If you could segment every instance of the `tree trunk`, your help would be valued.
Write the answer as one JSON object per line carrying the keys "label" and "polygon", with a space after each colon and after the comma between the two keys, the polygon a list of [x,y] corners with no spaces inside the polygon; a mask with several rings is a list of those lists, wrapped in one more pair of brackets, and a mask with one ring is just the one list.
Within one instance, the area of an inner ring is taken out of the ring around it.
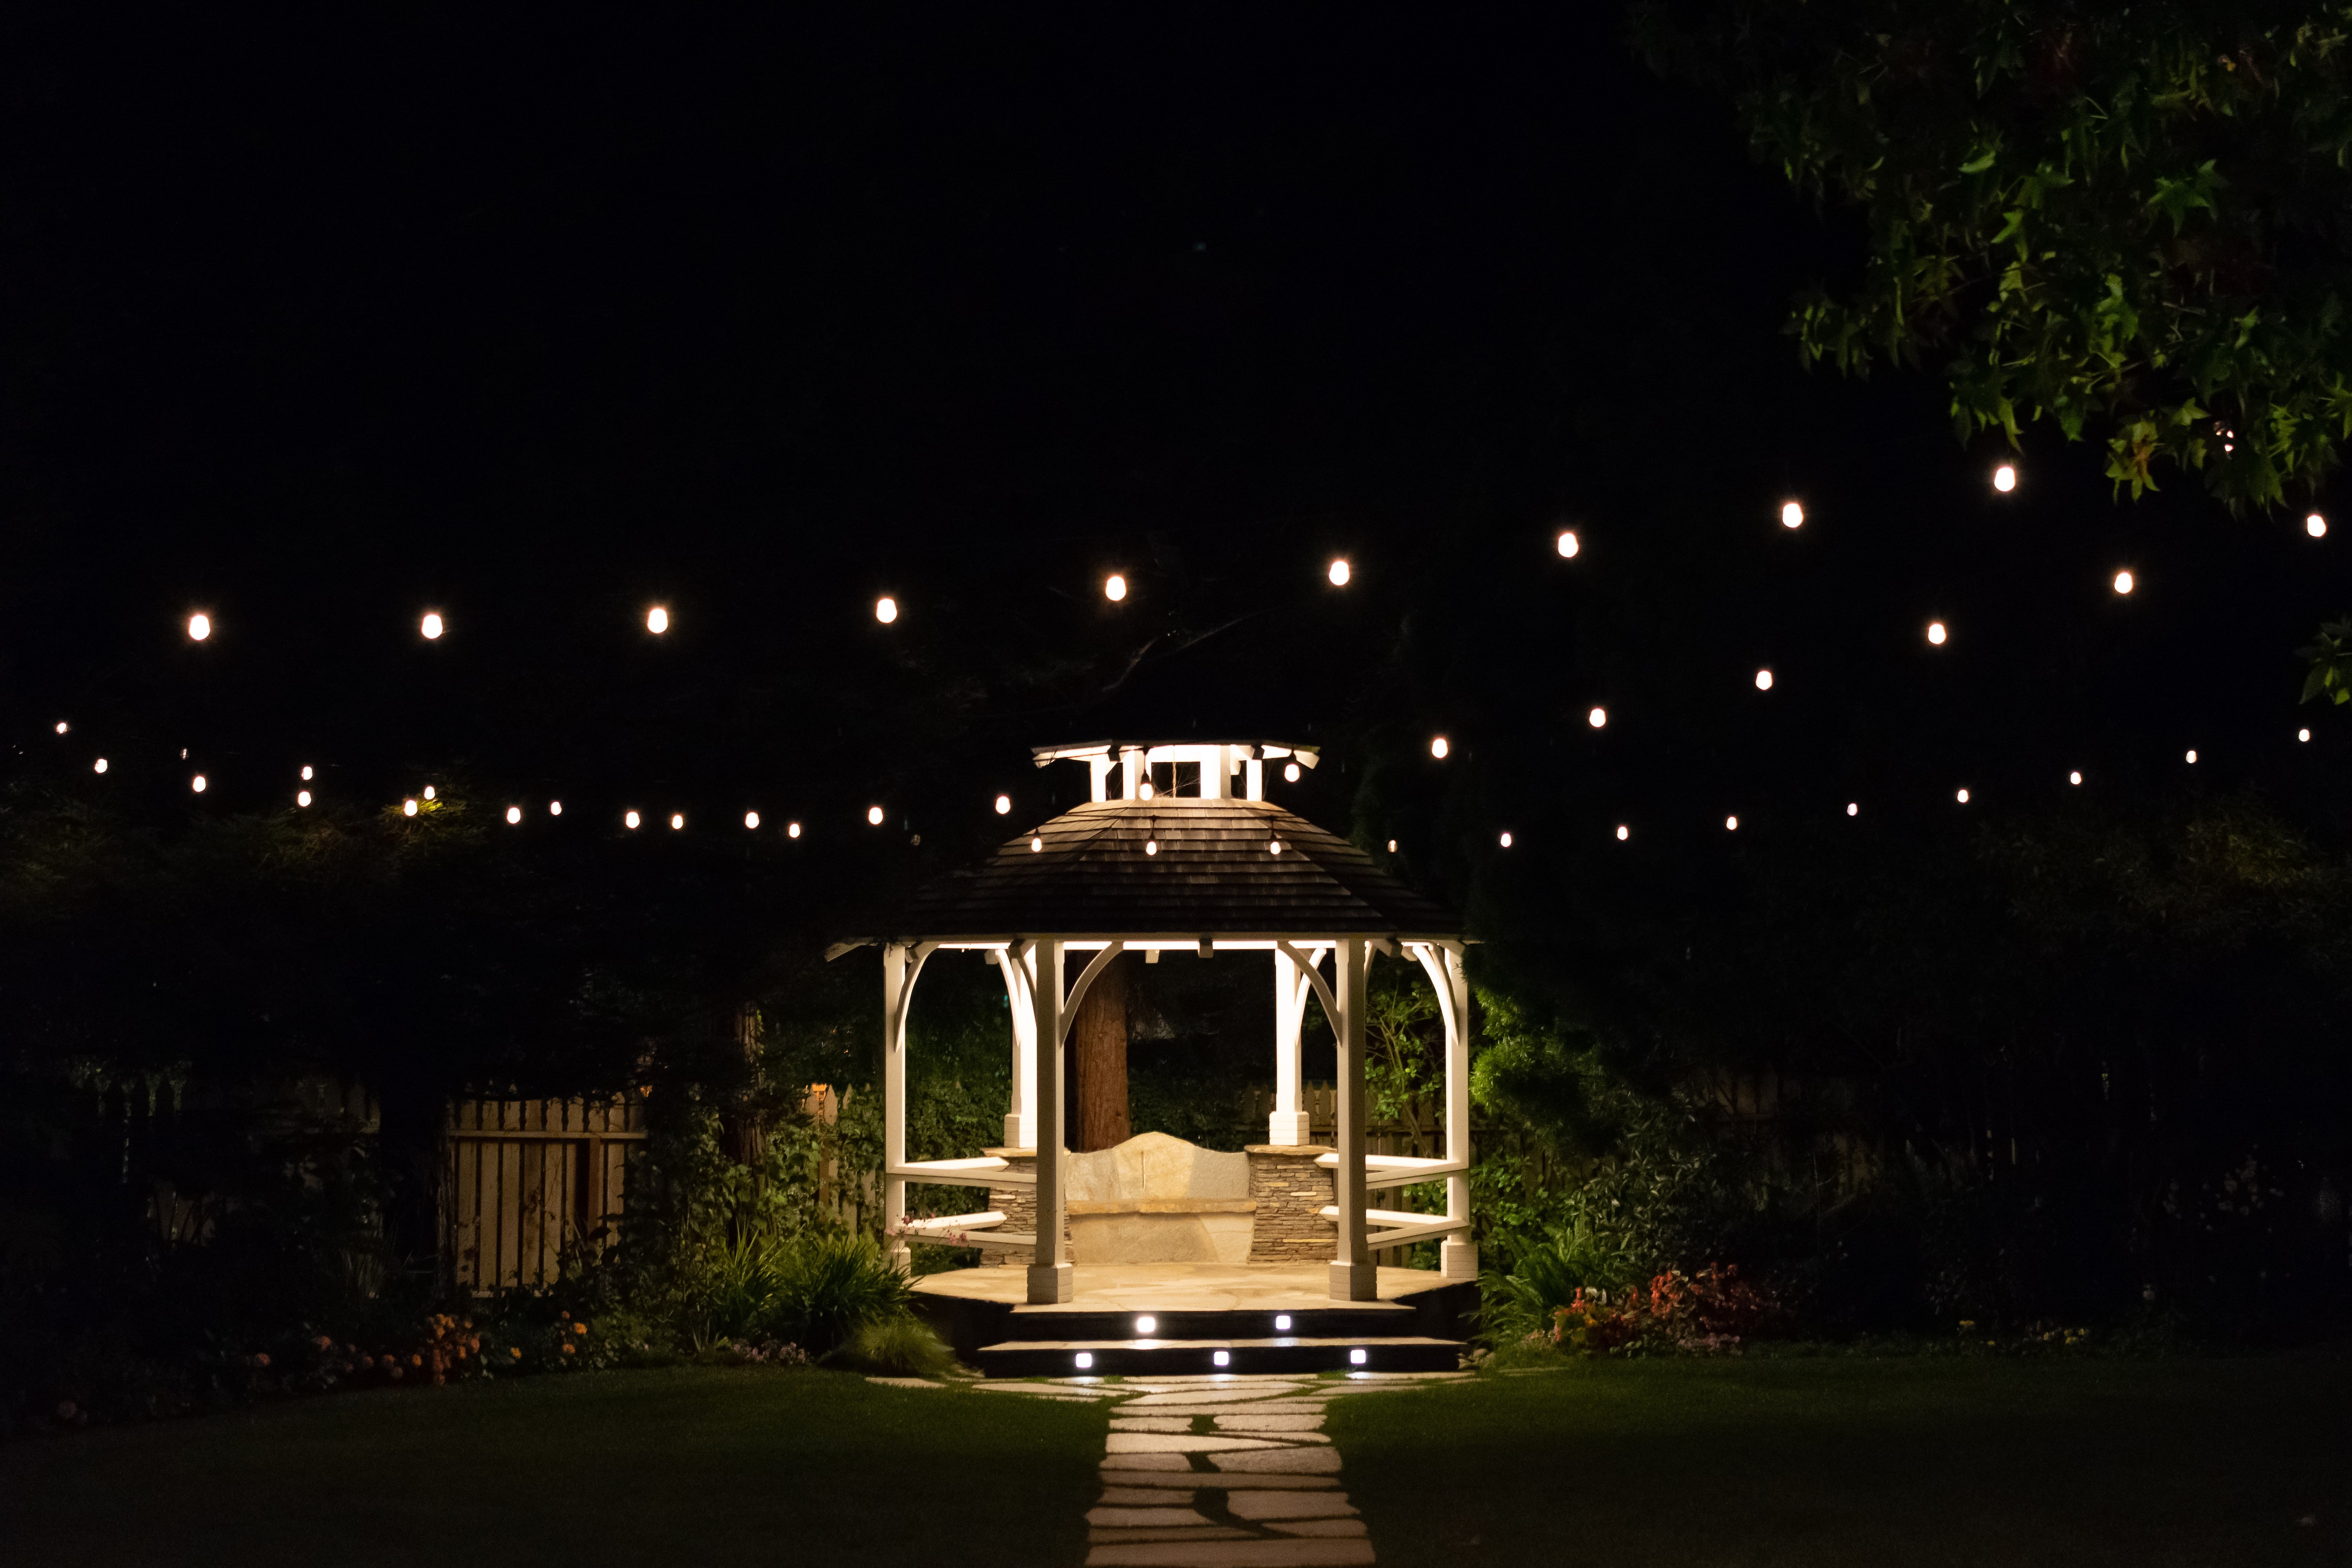
{"label": "tree trunk", "polygon": [[1069,1116],[1070,1147],[1076,1151],[1105,1150],[1127,1140],[1130,1135],[1128,1074],[1128,956],[1122,953],[1105,966],[1087,990],[1072,1026],[1070,1066],[1075,1113]]}

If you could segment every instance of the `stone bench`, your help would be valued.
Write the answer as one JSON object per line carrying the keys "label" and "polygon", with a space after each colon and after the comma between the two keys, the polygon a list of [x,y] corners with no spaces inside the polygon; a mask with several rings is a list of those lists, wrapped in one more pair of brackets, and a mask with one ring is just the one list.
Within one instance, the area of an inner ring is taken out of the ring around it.
{"label": "stone bench", "polygon": [[[1066,1229],[1073,1264],[1298,1262],[1329,1257],[1334,1228],[1318,1210],[1334,1200],[1331,1175],[1312,1163],[1323,1147],[1252,1147],[1247,1154],[1207,1150],[1165,1134],[1148,1132],[1108,1150],[1066,1155]],[[992,1186],[988,1207],[1005,1213],[1004,1230],[1028,1233],[1035,1228],[1034,1186]],[[987,1151],[1023,1169],[1034,1168],[1034,1151],[997,1147]],[[1000,1249],[983,1256],[983,1264],[1026,1264],[1027,1250]]]}

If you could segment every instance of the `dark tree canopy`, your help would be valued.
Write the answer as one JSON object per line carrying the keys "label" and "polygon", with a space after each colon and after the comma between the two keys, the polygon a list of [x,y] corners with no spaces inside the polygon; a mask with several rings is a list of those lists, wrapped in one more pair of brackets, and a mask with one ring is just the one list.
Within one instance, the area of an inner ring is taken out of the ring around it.
{"label": "dark tree canopy", "polygon": [[2164,465],[2199,471],[2231,509],[2278,506],[2330,472],[2352,427],[2352,327],[2345,313],[2352,219],[2352,5],[2267,0],[2173,0],[2130,6],[2000,0],[1648,0],[1636,9],[1636,37],[1655,65],[1729,93],[1756,153],[1819,201],[1857,204],[1869,236],[1859,281],[1801,298],[1790,324],[1804,358],[1861,376],[1881,361],[1941,371],[1961,436],[2051,421],[2071,440],[2104,436],[2110,478],[2139,496]]}

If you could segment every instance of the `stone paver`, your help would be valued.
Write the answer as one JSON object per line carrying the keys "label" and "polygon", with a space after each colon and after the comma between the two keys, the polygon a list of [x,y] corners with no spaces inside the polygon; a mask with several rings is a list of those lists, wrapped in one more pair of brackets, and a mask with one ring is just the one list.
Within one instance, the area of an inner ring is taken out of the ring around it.
{"label": "stone paver", "polygon": [[1276,1447],[1268,1439],[1191,1434],[1113,1431],[1107,1436],[1108,1452],[1113,1454],[1169,1453],[1213,1453],[1228,1451],[1265,1449]]}
{"label": "stone paver", "polygon": [[1236,1517],[1255,1520],[1280,1520],[1354,1515],[1358,1511],[1343,1493],[1334,1492],[1235,1490],[1228,1494],[1227,1510]]}
{"label": "stone paver", "polygon": [[1341,1468],[1340,1458],[1333,1448],[1293,1448],[1287,1447],[1254,1451],[1213,1453],[1209,1457],[1218,1469],[1231,1473],[1337,1474]]}
{"label": "stone paver", "polygon": [[1087,1512],[1089,1525],[1128,1527],[1209,1525],[1213,1522],[1191,1508],[1157,1506],[1146,1507],[1097,1506]]}

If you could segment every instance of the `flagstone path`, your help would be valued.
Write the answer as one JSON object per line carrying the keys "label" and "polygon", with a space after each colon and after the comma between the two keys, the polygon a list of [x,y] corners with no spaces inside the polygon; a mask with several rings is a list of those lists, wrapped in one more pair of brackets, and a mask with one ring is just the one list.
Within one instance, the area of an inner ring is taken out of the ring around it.
{"label": "flagstone path", "polygon": [[[1466,1373],[1354,1374],[1343,1379],[1269,1375],[1216,1375],[1108,1381],[1076,1378],[965,1385],[976,1393],[1059,1400],[1110,1401],[1114,1406],[1101,1472],[1103,1490],[1089,1515],[1088,1568],[1338,1568],[1376,1563],[1372,1542],[1341,1483],[1339,1456],[1321,1429],[1329,1399],[1468,1377]],[[880,1382],[931,1387],[916,1380],[877,1379]]]}

